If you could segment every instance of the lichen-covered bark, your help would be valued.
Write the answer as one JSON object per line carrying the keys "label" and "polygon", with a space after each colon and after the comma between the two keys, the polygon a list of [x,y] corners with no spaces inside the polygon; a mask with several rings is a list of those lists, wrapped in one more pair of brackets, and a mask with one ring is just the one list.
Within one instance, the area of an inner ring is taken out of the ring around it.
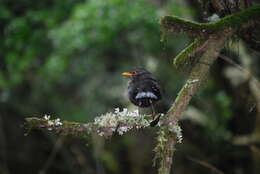
{"label": "lichen-covered bark", "polygon": [[[192,97],[197,91],[205,79],[209,71],[210,67],[218,57],[219,53],[224,46],[226,40],[230,37],[233,32],[231,30],[224,33],[226,34],[212,36],[208,41],[205,51],[200,58],[199,61],[192,70],[190,75],[188,79],[183,87],[179,93],[172,106],[167,113],[168,119],[165,120],[165,124],[177,124],[178,120],[179,120],[190,101]],[[164,138],[165,140],[163,146],[164,151],[163,155],[158,155],[162,157],[161,158],[159,174],[169,174],[171,169],[173,153],[174,147],[177,140],[169,135]]]}
{"label": "lichen-covered bark", "polygon": [[104,137],[108,137],[113,135],[113,134],[117,133],[121,135],[131,130],[149,127],[151,120],[151,115],[139,115],[138,113],[126,111],[125,113],[124,111],[120,112],[119,111],[112,113],[110,112],[96,118],[94,122],[86,123],[63,121],[59,120],[58,123],[55,118],[55,120],[51,120],[48,118],[29,117],[25,119],[26,123],[26,127],[30,130],[32,129],[49,130],[50,132],[58,134],[64,136],[71,136],[85,139],[90,137],[91,134],[97,134]]}
{"label": "lichen-covered bark", "polygon": [[212,36],[208,41],[207,45],[205,49],[206,50],[201,57],[198,62],[192,70],[190,76],[181,90],[178,95],[175,101],[169,111],[167,115],[169,116],[169,120],[167,121],[175,123],[179,118],[184,109],[187,105],[192,97],[199,87],[205,78],[208,72],[210,67],[216,59],[219,54],[219,53],[224,46],[225,45],[225,41],[228,39],[232,32],[230,31],[220,36],[221,35]]}

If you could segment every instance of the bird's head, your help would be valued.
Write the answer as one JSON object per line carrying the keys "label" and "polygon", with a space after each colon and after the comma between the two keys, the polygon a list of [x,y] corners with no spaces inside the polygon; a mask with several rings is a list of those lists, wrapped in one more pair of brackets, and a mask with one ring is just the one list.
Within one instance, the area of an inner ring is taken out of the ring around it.
{"label": "bird's head", "polygon": [[131,79],[136,79],[140,77],[146,76],[147,75],[151,75],[151,73],[145,69],[143,68],[137,68],[129,72],[123,72],[122,75],[127,77]]}

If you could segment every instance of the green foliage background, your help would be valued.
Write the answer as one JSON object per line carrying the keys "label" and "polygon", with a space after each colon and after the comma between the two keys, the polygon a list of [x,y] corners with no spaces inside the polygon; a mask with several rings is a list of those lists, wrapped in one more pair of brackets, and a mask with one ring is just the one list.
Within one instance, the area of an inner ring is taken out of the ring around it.
{"label": "green foliage background", "polygon": [[[66,140],[48,167],[44,167],[52,150],[57,138],[42,132],[31,133],[27,138],[23,136],[24,131],[20,126],[25,116],[42,116],[46,114],[66,120],[87,122],[92,121],[94,117],[118,107],[126,107],[135,108],[129,102],[126,96],[126,80],[121,76],[121,72],[130,70],[134,67],[145,67],[157,75],[164,89],[164,99],[158,106],[157,110],[165,113],[176,96],[187,74],[176,71],[172,64],[172,58],[191,41],[184,36],[174,35],[162,42],[159,21],[161,16],[173,13],[184,18],[195,19],[200,12],[197,7],[190,5],[189,1],[107,0],[65,0],[41,1],[19,0],[12,1],[2,0],[0,4],[0,31],[1,35],[0,46],[0,112],[1,116],[0,135],[0,173],[37,173],[43,169],[47,173],[155,173],[157,168],[151,168],[152,162],[155,130],[135,132],[123,137],[115,137],[104,144],[103,140],[96,139],[86,148],[85,143],[78,140]],[[186,156],[194,156],[212,163],[229,172],[234,169],[226,169],[226,165],[222,164],[221,155],[232,148],[232,144],[224,147],[223,143],[233,134],[228,124],[234,115],[231,109],[232,97],[222,89],[212,77],[192,102],[192,106],[203,113],[206,117],[202,124],[197,124],[191,119],[184,119],[183,124],[185,142],[180,146],[176,156],[176,167],[182,174],[188,171],[187,162],[192,163]],[[208,171],[197,164],[188,164],[193,173]],[[34,155],[39,156],[39,161],[34,161]]]}

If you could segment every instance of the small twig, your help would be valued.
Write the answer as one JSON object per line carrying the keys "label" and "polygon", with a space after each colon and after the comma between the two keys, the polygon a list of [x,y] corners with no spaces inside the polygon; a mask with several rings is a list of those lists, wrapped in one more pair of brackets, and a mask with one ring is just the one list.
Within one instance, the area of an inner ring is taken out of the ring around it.
{"label": "small twig", "polygon": [[[227,56],[223,55],[219,55],[219,57],[232,65],[242,72],[246,74],[249,78],[250,79],[252,79],[252,81],[260,90],[260,83],[258,79],[248,70],[244,68],[235,62],[230,58]],[[259,99],[260,101],[260,98]]]}
{"label": "small twig", "polygon": [[241,71],[246,73],[250,75],[251,75],[251,73],[241,66],[235,62],[230,58],[227,56],[220,54],[219,57],[225,61],[232,65]]}
{"label": "small twig", "polygon": [[259,158],[260,156],[260,150],[257,146],[253,145],[251,145],[250,148],[253,153],[254,151],[254,155],[255,153]]}
{"label": "small twig", "polygon": [[50,154],[47,160],[42,168],[39,172],[39,174],[46,174],[57,154],[59,150],[62,146],[63,142],[63,139],[61,138],[59,138],[56,142],[51,153]]}
{"label": "small twig", "polygon": [[213,172],[217,174],[224,174],[224,172],[218,169],[211,164],[205,161],[199,160],[192,157],[189,157],[187,158],[196,163],[197,163],[202,166],[209,169]]}

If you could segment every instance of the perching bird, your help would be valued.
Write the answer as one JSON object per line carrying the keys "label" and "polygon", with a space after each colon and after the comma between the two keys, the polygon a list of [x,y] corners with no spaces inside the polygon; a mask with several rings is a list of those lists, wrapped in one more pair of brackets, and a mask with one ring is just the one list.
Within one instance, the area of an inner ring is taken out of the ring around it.
{"label": "perching bird", "polygon": [[128,85],[128,96],[131,102],[137,106],[142,107],[148,107],[152,106],[152,110],[154,104],[161,99],[161,88],[158,81],[157,80],[152,73],[151,73],[143,68],[137,68],[130,72],[125,72],[121,74],[130,78],[130,81]]}

